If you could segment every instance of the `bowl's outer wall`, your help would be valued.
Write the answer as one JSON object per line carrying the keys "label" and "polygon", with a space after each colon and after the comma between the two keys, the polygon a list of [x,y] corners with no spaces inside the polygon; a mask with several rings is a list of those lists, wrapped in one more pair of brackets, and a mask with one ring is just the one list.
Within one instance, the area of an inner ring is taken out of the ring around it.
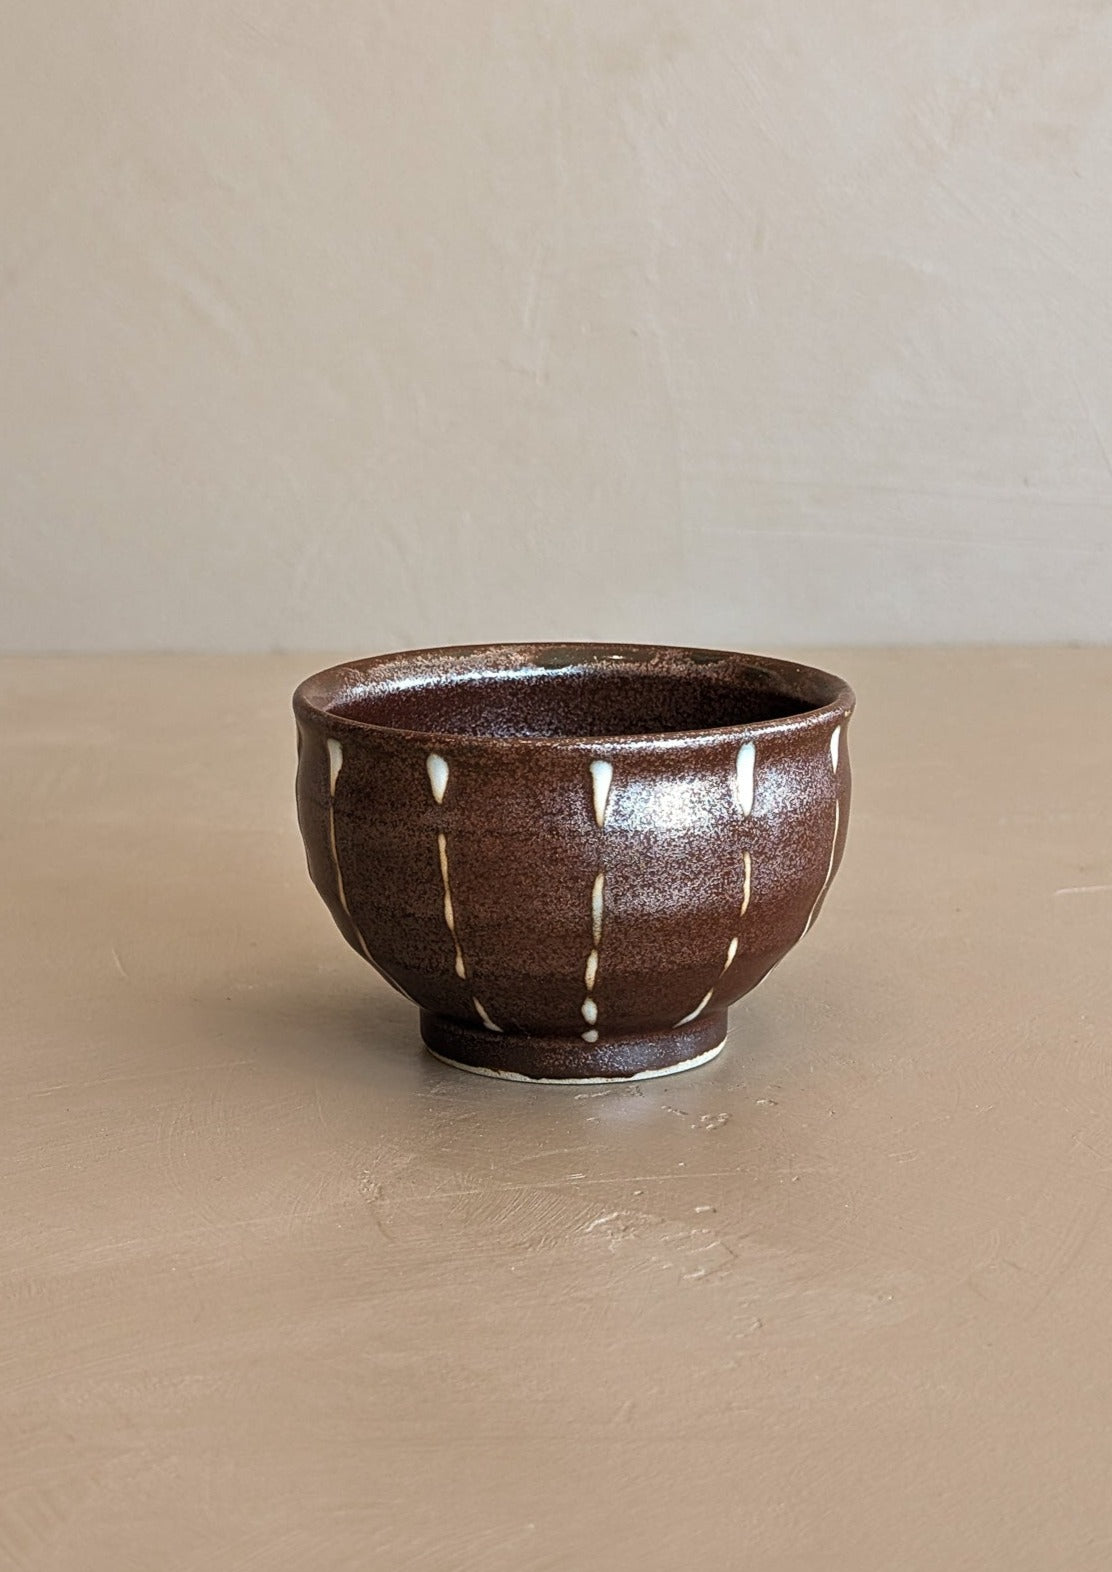
{"label": "bowl's outer wall", "polygon": [[[700,1008],[717,1013],[755,986],[813,923],[841,859],[851,797],[846,713],[779,730],[760,726],[693,741],[652,739],[591,748],[457,738],[438,743],[431,776],[429,742],[405,733],[374,730],[321,714],[299,719],[298,813],[312,879],[348,942],[413,1001],[440,1014],[513,1032],[574,1036],[666,1030]],[[739,749],[752,744],[752,803],[748,813],[744,758],[739,786]],[[594,759],[613,768],[604,804],[605,770],[591,772]]]}

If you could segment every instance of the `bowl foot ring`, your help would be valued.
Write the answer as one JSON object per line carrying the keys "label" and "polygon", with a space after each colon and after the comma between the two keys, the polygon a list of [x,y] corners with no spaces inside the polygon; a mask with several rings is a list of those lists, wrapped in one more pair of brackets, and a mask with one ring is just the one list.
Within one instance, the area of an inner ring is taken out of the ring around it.
{"label": "bowl foot ring", "polygon": [[433,1056],[459,1069],[497,1078],[555,1084],[621,1083],[678,1073],[709,1062],[720,1052],[726,1037],[726,1012],[703,1015],[691,1023],[656,1033],[603,1036],[590,1045],[577,1036],[565,1037],[492,1032],[488,1029],[426,1011],[421,1011],[421,1036]]}

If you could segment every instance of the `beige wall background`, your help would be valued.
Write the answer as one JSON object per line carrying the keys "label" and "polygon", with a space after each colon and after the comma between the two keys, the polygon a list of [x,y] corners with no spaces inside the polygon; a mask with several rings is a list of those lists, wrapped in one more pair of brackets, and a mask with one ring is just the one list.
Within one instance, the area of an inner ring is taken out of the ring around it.
{"label": "beige wall background", "polygon": [[435,0],[219,0],[6,0],[0,88],[1,444],[0,645],[14,649],[378,647],[521,635],[667,638],[748,646],[780,642],[1106,639],[1112,607],[1112,6],[1105,0],[748,0]]}

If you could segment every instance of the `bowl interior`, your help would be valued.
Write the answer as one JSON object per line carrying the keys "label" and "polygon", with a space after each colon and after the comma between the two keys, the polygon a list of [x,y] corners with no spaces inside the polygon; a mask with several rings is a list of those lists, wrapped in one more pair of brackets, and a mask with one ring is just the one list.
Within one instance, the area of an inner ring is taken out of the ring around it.
{"label": "bowl interior", "polygon": [[325,703],[328,711],[355,722],[416,732],[477,737],[597,738],[641,736],[727,727],[797,715],[835,701],[841,688],[837,680],[807,667],[728,653],[582,645],[578,646],[531,646],[515,651],[503,646],[484,654],[475,650],[421,652],[411,657],[389,657],[361,664],[357,684],[347,683]]}

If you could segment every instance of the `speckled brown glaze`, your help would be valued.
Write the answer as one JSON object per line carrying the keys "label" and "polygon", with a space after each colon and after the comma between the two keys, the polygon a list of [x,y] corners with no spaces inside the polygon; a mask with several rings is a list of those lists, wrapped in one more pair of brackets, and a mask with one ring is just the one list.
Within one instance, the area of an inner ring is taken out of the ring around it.
{"label": "speckled brown glaze", "polygon": [[725,1037],[727,1007],[757,984],[812,925],[842,856],[851,792],[846,730],[855,699],[841,679],[799,664],[728,652],[647,646],[530,644],[422,650],[355,661],[312,676],[294,694],[299,746],[297,801],[310,875],[348,942],[420,1008],[423,1040],[440,1057],[487,1074],[565,1081],[661,1074],[712,1058]]}

